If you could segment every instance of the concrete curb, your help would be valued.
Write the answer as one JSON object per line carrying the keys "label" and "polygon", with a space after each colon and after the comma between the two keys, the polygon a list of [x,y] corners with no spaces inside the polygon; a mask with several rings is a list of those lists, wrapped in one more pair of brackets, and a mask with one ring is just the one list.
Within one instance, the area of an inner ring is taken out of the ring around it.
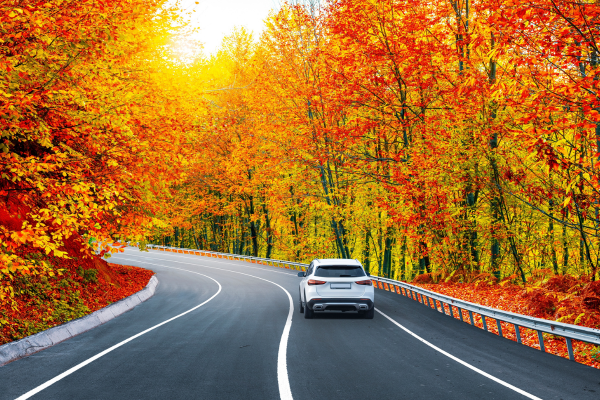
{"label": "concrete curb", "polygon": [[57,344],[94,328],[134,308],[154,295],[158,282],[157,276],[152,276],[146,287],[140,291],[132,295],[88,315],[10,343],[0,346],[0,367],[18,359],[23,358]]}

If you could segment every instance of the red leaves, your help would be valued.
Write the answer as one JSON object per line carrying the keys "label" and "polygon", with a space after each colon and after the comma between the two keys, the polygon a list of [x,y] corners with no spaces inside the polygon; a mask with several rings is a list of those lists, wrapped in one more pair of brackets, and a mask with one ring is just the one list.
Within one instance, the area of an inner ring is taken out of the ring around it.
{"label": "red leaves", "polygon": [[[101,240],[123,237],[137,241],[149,231],[154,220],[152,213],[158,208],[156,199],[146,195],[146,187],[156,188],[159,195],[165,195],[165,185],[177,179],[177,163],[171,162],[171,154],[181,154],[178,135],[189,130],[188,118],[172,111],[173,101],[164,100],[165,83],[153,73],[163,67],[165,61],[151,42],[161,47],[173,21],[170,12],[159,12],[163,1],[129,0],[65,0],[3,2],[0,6],[0,42],[4,56],[0,61],[0,80],[4,89],[0,92],[0,129],[4,132],[0,147],[0,199],[0,230],[1,256],[14,256],[12,251],[23,245],[35,245],[42,253],[53,252],[63,244],[61,239],[74,235]],[[161,111],[147,113],[148,108],[161,103]],[[176,127],[163,121],[181,121]],[[22,229],[22,223],[29,223],[29,230]],[[161,147],[151,142],[159,137]],[[0,292],[7,288],[0,282]],[[25,260],[13,260],[21,265]]]}
{"label": "red leaves", "polygon": [[535,289],[522,294],[521,297],[524,301],[529,315],[535,316],[539,318],[545,318],[552,317],[557,309],[556,304],[557,299],[555,295],[540,289]]}
{"label": "red leaves", "polygon": [[577,287],[581,284],[581,280],[569,275],[556,275],[549,278],[546,282],[542,284],[542,287],[548,291],[557,292],[567,293],[577,289]]}
{"label": "red leaves", "polygon": [[[110,264],[99,258],[68,259],[68,260],[49,257],[58,269],[62,270],[61,274],[55,277],[31,276],[19,283],[15,297],[17,309],[6,308],[0,311],[0,345],[32,334],[97,310],[131,295],[144,288],[154,272],[142,268]],[[86,273],[85,271],[98,271],[94,273]]]}
{"label": "red leaves", "polygon": [[582,299],[586,309],[590,311],[600,312],[600,298],[598,297],[586,297]]}

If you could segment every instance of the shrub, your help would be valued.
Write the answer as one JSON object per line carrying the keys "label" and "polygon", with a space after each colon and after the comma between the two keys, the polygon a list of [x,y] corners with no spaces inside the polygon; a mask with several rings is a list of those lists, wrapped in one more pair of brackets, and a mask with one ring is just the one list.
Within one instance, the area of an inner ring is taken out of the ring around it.
{"label": "shrub", "polygon": [[83,278],[84,282],[88,282],[97,283],[98,281],[98,270],[92,268],[88,269],[84,269],[84,268],[80,266],[77,270],[78,274]]}

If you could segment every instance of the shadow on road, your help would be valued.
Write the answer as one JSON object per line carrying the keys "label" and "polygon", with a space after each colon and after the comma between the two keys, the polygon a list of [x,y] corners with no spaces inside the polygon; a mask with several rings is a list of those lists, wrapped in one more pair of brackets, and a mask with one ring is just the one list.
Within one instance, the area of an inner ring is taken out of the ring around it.
{"label": "shadow on road", "polygon": [[362,315],[355,312],[328,311],[323,312],[315,312],[313,319],[364,319]]}

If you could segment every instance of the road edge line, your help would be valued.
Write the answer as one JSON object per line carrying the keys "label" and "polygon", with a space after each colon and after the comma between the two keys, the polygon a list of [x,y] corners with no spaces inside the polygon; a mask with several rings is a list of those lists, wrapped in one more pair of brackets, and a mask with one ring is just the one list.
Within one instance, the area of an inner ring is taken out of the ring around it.
{"label": "road edge line", "polygon": [[221,292],[222,288],[221,284],[216,280],[208,276],[203,274],[174,267],[162,266],[167,268],[176,269],[200,275],[210,279],[218,285],[219,289],[215,294],[205,301],[192,308],[166,320],[132,336],[91,357],[60,374],[22,395],[14,400],[25,400],[31,397],[57,382],[68,376],[87,365],[127,343],[157,328],[183,316],[197,309],[206,304],[216,297]]}
{"label": "road edge line", "polygon": [[375,307],[377,312],[397,326],[412,336],[426,345],[464,366],[492,380],[497,383],[510,389],[524,396],[533,400],[542,400],[542,399],[502,380],[472,365],[445,351],[424,339],[397,322],[393,319]]}
{"label": "road edge line", "polygon": [[14,361],[24,358],[95,328],[131,310],[154,295],[159,282],[155,275],[153,275],[144,289],[92,313],[15,341],[0,346],[0,367],[4,366]]}

